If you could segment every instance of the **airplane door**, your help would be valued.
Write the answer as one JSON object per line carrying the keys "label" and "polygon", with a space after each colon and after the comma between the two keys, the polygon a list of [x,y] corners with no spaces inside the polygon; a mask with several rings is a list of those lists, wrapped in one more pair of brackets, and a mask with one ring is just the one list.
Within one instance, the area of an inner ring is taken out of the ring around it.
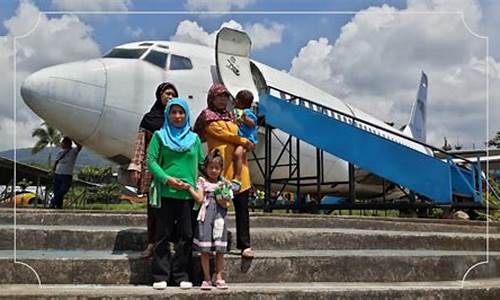
{"label": "airplane door", "polygon": [[258,69],[250,60],[251,41],[249,37],[246,33],[236,30],[228,28],[222,28],[217,35],[216,42],[216,67],[219,79],[226,87],[234,98],[240,90],[245,89],[249,90],[253,93],[255,102],[258,102],[258,92],[265,88],[265,81],[262,75]]}

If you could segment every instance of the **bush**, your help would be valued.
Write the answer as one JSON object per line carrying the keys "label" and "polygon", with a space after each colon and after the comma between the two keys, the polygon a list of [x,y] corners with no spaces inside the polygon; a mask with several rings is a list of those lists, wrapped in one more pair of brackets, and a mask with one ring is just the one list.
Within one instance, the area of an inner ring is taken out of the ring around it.
{"label": "bush", "polygon": [[79,171],[77,177],[82,180],[90,182],[99,184],[108,183],[108,184],[112,182],[113,177],[112,173],[112,168],[110,167],[104,167],[86,166]]}
{"label": "bush", "polygon": [[87,196],[86,194],[87,203],[103,203],[116,204],[120,203],[120,192],[123,185],[116,183],[112,183],[97,187],[91,187],[87,188]]}

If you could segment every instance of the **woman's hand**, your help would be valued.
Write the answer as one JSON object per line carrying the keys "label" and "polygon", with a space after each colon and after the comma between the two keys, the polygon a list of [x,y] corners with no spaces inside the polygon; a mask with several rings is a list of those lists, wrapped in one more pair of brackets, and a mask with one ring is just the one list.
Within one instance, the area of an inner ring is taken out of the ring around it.
{"label": "woman's hand", "polygon": [[246,147],[247,151],[254,151],[256,147],[256,145],[250,141],[248,139],[246,144],[245,145],[245,149]]}
{"label": "woman's hand", "polygon": [[169,177],[166,182],[167,185],[176,189],[182,190],[186,190],[189,189],[190,185],[178,179],[173,177]]}
{"label": "woman's hand", "polygon": [[137,171],[130,171],[129,176],[130,179],[133,183],[138,184],[139,179],[140,175],[141,174]]}

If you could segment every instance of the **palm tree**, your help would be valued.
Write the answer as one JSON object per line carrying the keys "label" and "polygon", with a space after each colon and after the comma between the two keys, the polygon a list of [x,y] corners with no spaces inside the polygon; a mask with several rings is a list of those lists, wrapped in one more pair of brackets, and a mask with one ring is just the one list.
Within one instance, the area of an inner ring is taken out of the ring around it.
{"label": "palm tree", "polygon": [[52,163],[52,153],[54,146],[60,146],[60,142],[62,138],[62,134],[58,130],[51,126],[46,123],[41,123],[41,127],[34,129],[32,133],[32,137],[36,137],[38,140],[35,144],[32,149],[32,154],[35,154],[41,151],[47,147],[49,147],[48,166],[50,170]]}

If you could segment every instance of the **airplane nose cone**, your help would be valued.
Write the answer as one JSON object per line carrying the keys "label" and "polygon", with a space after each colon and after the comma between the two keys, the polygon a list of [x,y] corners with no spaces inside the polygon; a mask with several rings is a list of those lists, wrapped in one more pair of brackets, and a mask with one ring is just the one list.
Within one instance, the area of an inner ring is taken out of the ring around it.
{"label": "airplane nose cone", "polygon": [[26,78],[21,87],[21,95],[24,101],[32,110],[37,111],[42,108],[40,105],[43,99],[47,98],[48,92],[48,85],[49,81],[47,79],[49,77],[46,71],[47,69],[42,70],[32,74]]}
{"label": "airplane nose cone", "polygon": [[21,87],[21,95],[25,103],[39,116],[53,126],[60,130],[65,134],[81,142],[90,136],[97,126],[103,109],[105,98],[106,73],[104,66],[100,59],[58,65],[43,69],[32,74],[26,78]]}

